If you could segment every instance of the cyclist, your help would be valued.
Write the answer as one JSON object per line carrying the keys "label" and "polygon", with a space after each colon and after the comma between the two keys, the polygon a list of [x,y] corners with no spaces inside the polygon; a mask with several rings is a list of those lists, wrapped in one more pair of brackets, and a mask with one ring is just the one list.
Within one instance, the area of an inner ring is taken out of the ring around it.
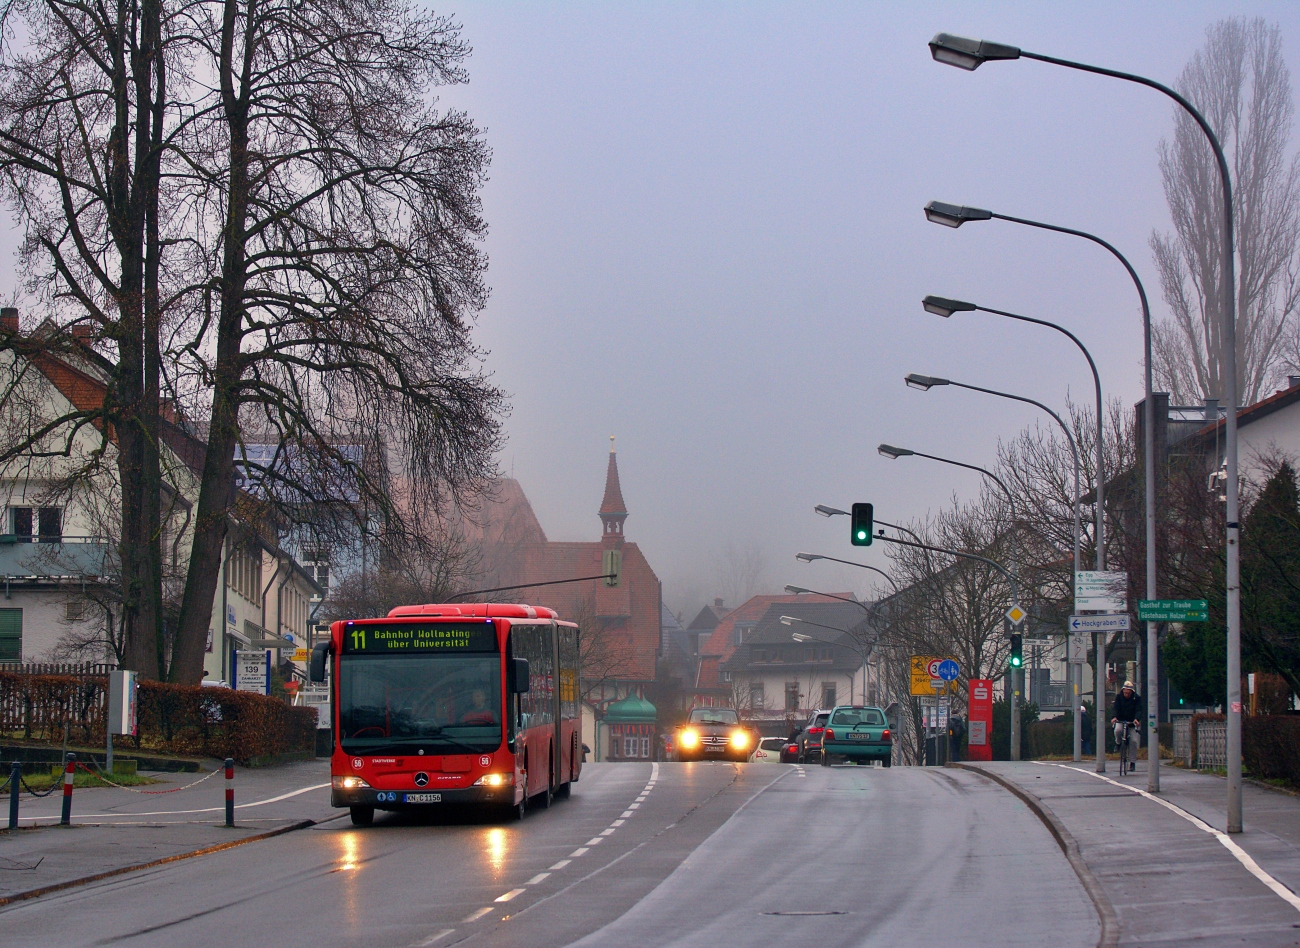
{"label": "cyclist", "polygon": [[[1139,720],[1141,696],[1137,693],[1132,680],[1126,680],[1120,692],[1116,695],[1111,722],[1114,727],[1116,744],[1121,754],[1121,761],[1125,760],[1129,761],[1129,772],[1135,771],[1139,743]],[[1121,746],[1124,740],[1124,730],[1128,725],[1128,749]]]}

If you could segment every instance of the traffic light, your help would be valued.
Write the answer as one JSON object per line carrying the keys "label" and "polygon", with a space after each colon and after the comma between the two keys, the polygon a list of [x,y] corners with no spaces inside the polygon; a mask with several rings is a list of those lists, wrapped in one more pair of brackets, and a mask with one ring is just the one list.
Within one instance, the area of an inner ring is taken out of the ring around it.
{"label": "traffic light", "polygon": [[851,544],[857,546],[864,546],[871,545],[873,536],[873,505],[869,503],[853,503],[851,510]]}
{"label": "traffic light", "polygon": [[1023,635],[1019,633],[1012,633],[1010,636],[1011,650],[1009,664],[1012,669],[1017,669],[1023,667]]}

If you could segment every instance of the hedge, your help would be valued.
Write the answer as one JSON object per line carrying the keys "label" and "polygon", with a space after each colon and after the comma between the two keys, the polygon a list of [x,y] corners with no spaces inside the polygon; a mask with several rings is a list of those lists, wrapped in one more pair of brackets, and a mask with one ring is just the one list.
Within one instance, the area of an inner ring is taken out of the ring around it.
{"label": "hedge", "polygon": [[[300,753],[315,754],[316,709],[289,706],[275,698],[221,688],[209,688],[143,681],[137,695],[137,736],[118,736],[117,745],[136,749],[220,758],[231,757],[243,765],[256,758]],[[0,673],[0,732],[37,740],[63,740],[65,726],[70,739],[96,744],[105,741],[105,677],[40,676]]]}
{"label": "hedge", "polygon": [[1252,776],[1264,779],[1281,779],[1294,786],[1300,786],[1300,717],[1289,715],[1243,715],[1242,753],[1244,766]]}

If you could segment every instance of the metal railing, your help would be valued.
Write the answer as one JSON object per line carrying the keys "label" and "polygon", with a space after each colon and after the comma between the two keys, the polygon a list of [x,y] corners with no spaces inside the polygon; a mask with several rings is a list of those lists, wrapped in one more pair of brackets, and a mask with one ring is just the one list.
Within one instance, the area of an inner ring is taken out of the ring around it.
{"label": "metal railing", "polygon": [[1227,767],[1227,727],[1225,721],[1213,721],[1201,720],[1197,726],[1197,755],[1196,765],[1198,769],[1223,768]]}

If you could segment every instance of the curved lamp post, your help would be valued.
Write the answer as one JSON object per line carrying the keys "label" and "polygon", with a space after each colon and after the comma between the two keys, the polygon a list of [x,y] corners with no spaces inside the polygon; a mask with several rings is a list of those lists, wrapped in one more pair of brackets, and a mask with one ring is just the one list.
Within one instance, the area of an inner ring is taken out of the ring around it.
{"label": "curved lamp post", "polygon": [[[984,209],[931,201],[925,208],[926,217],[930,222],[956,228],[967,222],[993,219],[1006,221],[1040,229],[1084,238],[1106,249],[1125,267],[1137,290],[1142,311],[1144,343],[1144,433],[1143,437],[1145,530],[1146,544],[1146,598],[1153,601],[1157,596],[1154,432],[1155,426],[1155,411],[1153,393],[1152,330],[1148,299],[1143,285],[1135,269],[1123,254],[1107,241],[1093,234],[1080,230],[1002,214]],[[1158,624],[1147,623],[1147,694],[1158,694]],[[1159,788],[1159,759],[1150,763],[1148,769],[1148,790],[1156,793]]]}
{"label": "curved lamp post", "polygon": [[[1184,96],[1167,86],[1146,77],[1027,51],[1013,46],[940,33],[928,43],[934,60],[970,71],[987,61],[1029,59],[1139,84],[1158,91],[1177,103],[1199,125],[1215,156],[1222,192],[1221,286],[1223,317],[1223,395],[1229,406],[1225,421],[1225,481],[1234,488],[1226,491],[1225,583],[1227,631],[1227,832],[1236,833],[1242,831],[1242,803],[1240,631],[1240,567],[1238,467],[1235,264],[1234,251],[1234,211],[1230,171],[1221,144],[1207,120]],[[1154,628],[1148,623],[1147,703],[1148,747],[1157,749],[1149,766],[1148,789],[1158,790],[1158,746],[1157,723],[1158,689]]]}
{"label": "curved lamp post", "polygon": [[[1041,402],[1022,396],[940,378],[914,374],[905,377],[905,382],[910,387],[924,391],[936,386],[952,386],[993,395],[1033,405],[1046,412],[1061,426],[1072,454],[1074,470],[1074,514],[1073,531],[1074,555],[1073,566],[1075,574],[1081,571],[1080,460],[1077,445],[1070,429],[1057,413]],[[1077,707],[1072,708],[1073,727],[1073,757],[1075,761],[1081,760],[1082,745],[1081,722]],[[1081,672],[1073,663],[1069,665],[1074,706],[1078,704],[1078,694],[1082,687]]]}

